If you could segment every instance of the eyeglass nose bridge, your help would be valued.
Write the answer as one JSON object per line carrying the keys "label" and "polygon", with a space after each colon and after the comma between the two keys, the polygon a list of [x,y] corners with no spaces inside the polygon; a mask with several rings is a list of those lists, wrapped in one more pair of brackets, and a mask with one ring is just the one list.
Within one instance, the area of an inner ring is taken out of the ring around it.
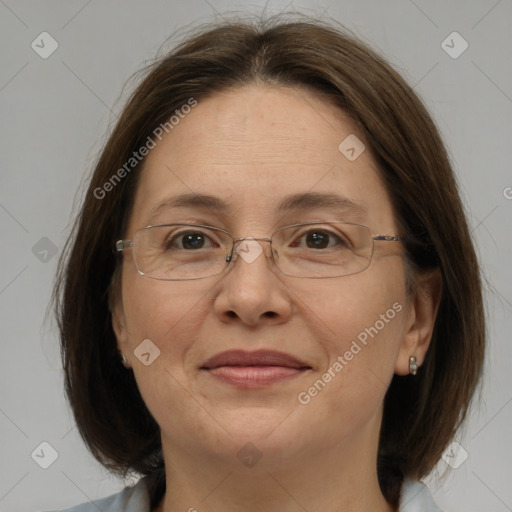
{"label": "eyeglass nose bridge", "polygon": [[[226,263],[235,262],[237,257],[233,258],[233,253],[236,253],[235,249],[237,245],[238,245],[244,241],[248,240],[258,242],[262,241],[263,242],[267,242],[270,244],[271,254],[271,259],[274,260],[274,252],[272,246],[272,239],[267,237],[261,238],[256,238],[249,236],[247,237],[233,238],[233,242],[231,252],[227,255],[225,259]],[[237,255],[239,254],[237,251]]]}

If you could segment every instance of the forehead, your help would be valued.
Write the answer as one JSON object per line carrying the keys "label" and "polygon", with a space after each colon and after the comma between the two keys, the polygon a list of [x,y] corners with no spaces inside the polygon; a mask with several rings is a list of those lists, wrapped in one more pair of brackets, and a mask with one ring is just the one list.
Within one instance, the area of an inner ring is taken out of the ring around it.
{"label": "forehead", "polygon": [[175,197],[185,195],[207,195],[217,197],[224,203],[227,217],[234,223],[245,219],[249,222],[272,222],[271,216],[280,214],[286,197],[307,193],[339,195],[350,200],[367,211],[367,224],[378,222],[392,222],[392,208],[375,163],[367,148],[355,159],[348,158],[347,148],[362,151],[364,139],[347,116],[331,102],[304,89],[280,88],[252,84],[240,89],[221,92],[200,101],[190,113],[181,117],[179,122],[147,155],[137,192],[131,221],[132,227],[142,227],[162,204],[172,204]]}

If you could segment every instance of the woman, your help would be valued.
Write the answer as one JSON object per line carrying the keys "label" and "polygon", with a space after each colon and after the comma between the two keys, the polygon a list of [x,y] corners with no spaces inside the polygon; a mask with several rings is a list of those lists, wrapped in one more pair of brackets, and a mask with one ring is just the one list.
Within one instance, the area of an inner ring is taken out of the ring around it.
{"label": "woman", "polygon": [[436,127],[422,103],[401,77],[378,55],[351,36],[321,22],[309,19],[257,24],[229,22],[199,30],[153,66],[127,104],[100,157],[60,271],[56,292],[67,392],[81,435],[94,456],[115,474],[139,473],[144,478],[115,496],[69,510],[117,510],[172,512],[180,510],[309,511],[439,511],[420,480],[431,471],[464,419],[481,373],[485,341],[480,272],[451,166]]}

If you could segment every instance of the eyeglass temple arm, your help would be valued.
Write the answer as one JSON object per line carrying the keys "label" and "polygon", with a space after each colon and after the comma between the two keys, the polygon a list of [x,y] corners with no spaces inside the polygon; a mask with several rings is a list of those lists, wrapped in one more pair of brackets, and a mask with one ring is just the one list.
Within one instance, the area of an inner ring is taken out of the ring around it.
{"label": "eyeglass temple arm", "polygon": [[401,242],[405,240],[405,238],[403,237],[387,235],[375,235],[377,236],[372,236],[373,240],[380,241],[396,241]]}
{"label": "eyeglass temple arm", "polygon": [[115,250],[118,252],[122,252],[126,249],[132,247],[133,247],[133,241],[129,240],[118,240],[115,245]]}

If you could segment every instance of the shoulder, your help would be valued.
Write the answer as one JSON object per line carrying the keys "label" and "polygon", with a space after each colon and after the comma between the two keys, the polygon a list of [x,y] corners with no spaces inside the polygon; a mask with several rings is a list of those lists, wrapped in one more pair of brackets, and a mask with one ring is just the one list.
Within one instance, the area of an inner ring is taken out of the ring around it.
{"label": "shoulder", "polygon": [[46,511],[49,512],[98,512],[99,509],[103,512],[117,512],[121,510],[125,512],[150,512],[150,499],[145,480],[143,477],[135,486],[125,487],[121,492],[98,500],[86,502],[61,511]]}
{"label": "shoulder", "polygon": [[402,489],[400,503],[399,512],[443,512],[435,503],[427,486],[420,482],[410,479],[405,479]]}

